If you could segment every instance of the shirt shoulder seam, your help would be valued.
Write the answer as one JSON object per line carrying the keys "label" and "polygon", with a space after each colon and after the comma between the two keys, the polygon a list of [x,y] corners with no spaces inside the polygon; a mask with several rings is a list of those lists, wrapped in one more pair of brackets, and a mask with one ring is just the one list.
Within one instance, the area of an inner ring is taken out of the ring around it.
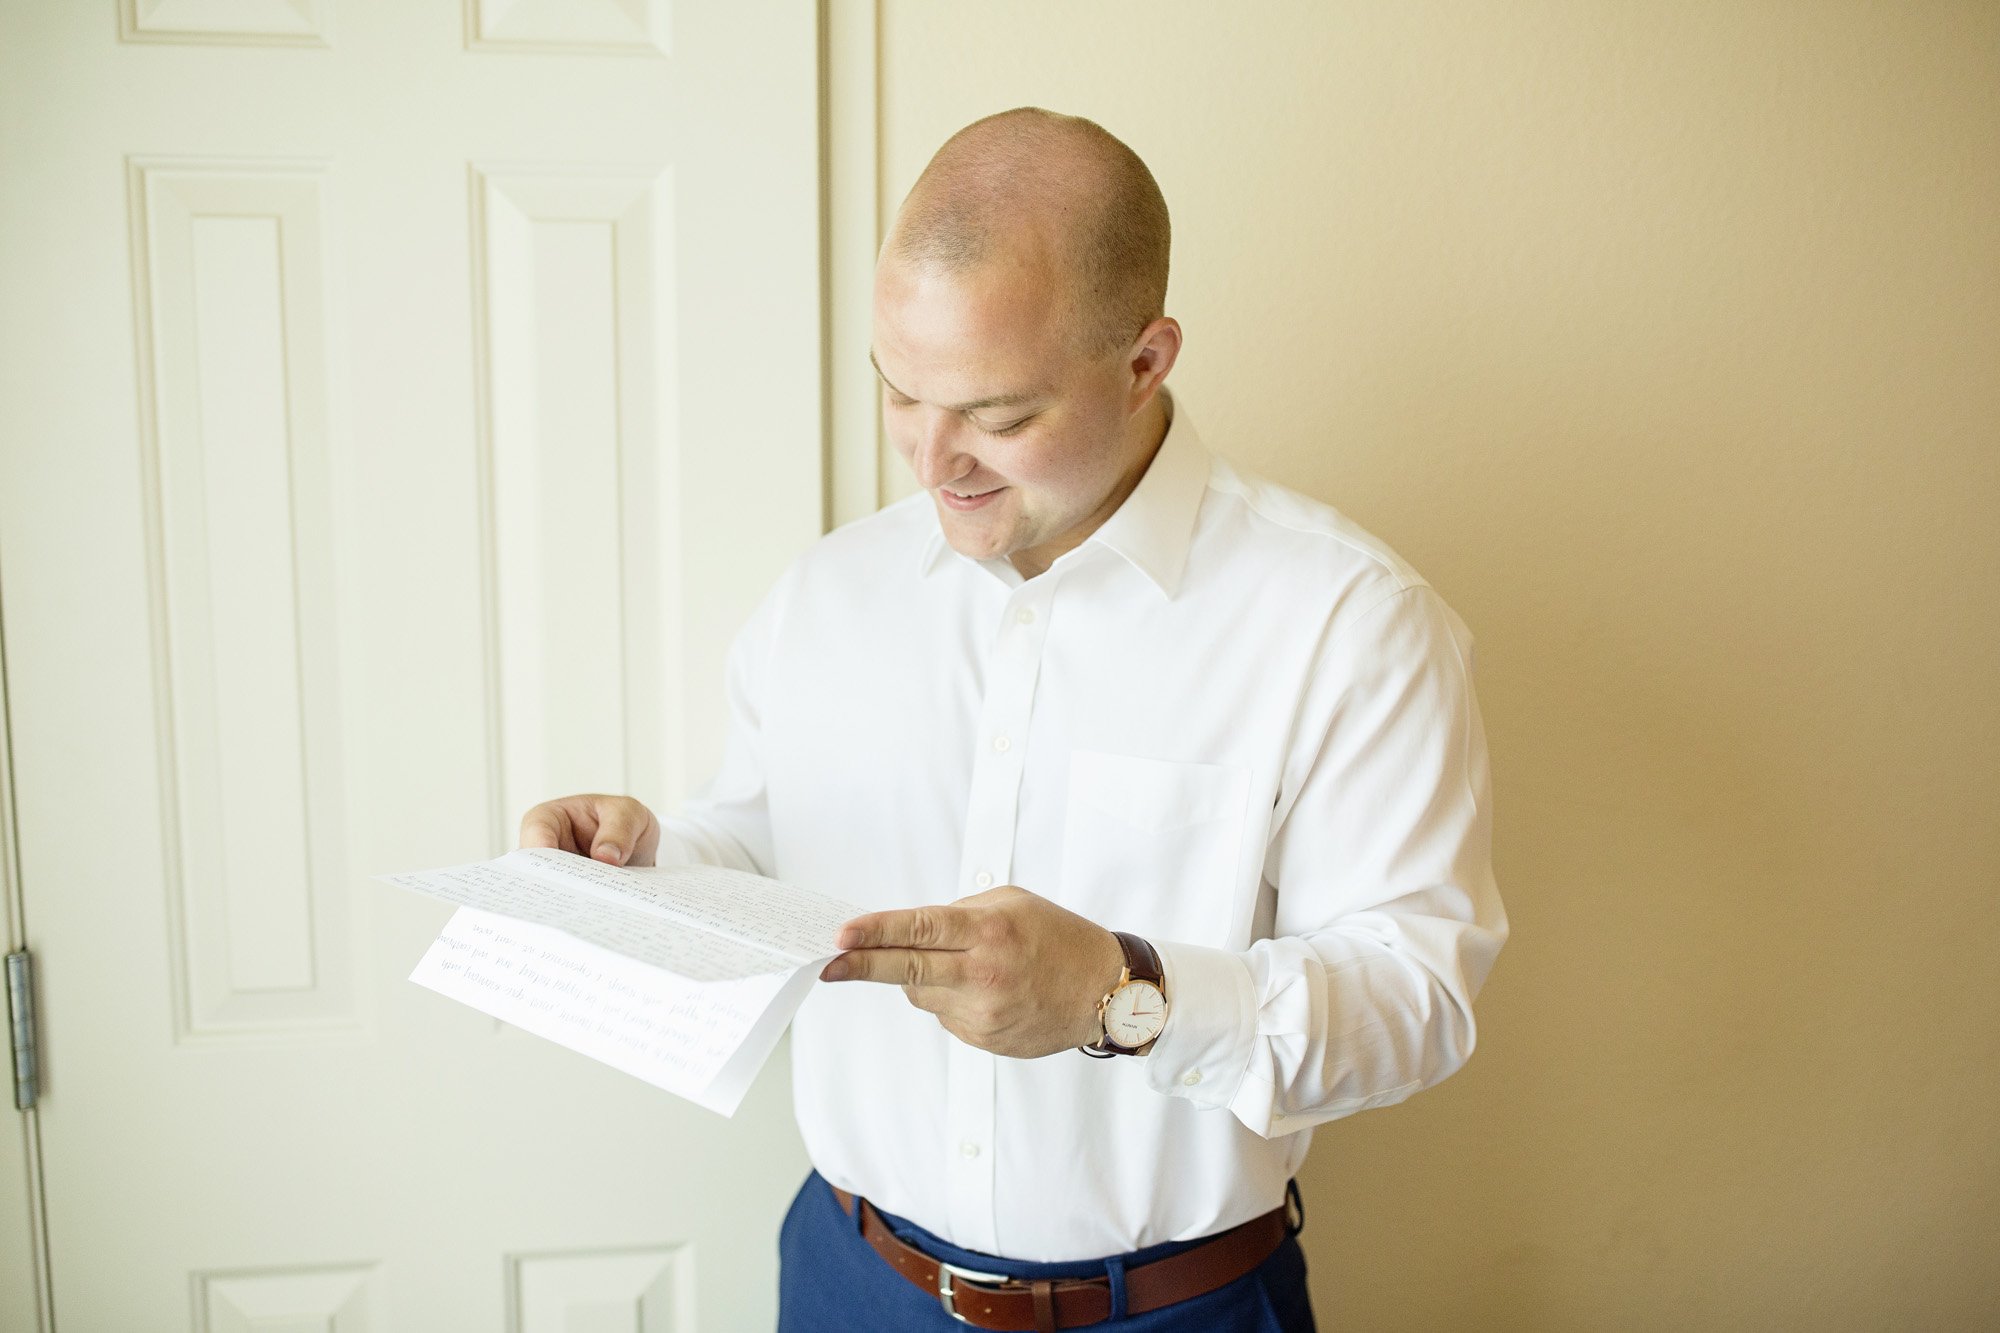
{"label": "shirt shoulder seam", "polygon": [[1386,556],[1340,532],[1290,521],[1270,512],[1262,506],[1238,477],[1220,475],[1213,469],[1206,485],[1219,493],[1234,497],[1261,520],[1281,529],[1323,538],[1357,553],[1371,563],[1379,567],[1393,579],[1396,586],[1382,599],[1415,586],[1429,586],[1426,581],[1397,556]]}

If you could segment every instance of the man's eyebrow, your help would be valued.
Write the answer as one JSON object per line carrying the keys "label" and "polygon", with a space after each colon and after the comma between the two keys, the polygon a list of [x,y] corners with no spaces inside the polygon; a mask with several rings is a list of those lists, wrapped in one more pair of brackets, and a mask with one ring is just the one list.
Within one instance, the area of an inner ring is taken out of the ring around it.
{"label": "man's eyebrow", "polygon": [[[991,396],[963,403],[951,405],[946,410],[957,412],[969,412],[987,408],[1019,406],[1046,397],[1046,391],[1023,391]],[[911,396],[894,386],[882,371],[871,346],[869,350],[869,360],[883,383],[906,398]]]}

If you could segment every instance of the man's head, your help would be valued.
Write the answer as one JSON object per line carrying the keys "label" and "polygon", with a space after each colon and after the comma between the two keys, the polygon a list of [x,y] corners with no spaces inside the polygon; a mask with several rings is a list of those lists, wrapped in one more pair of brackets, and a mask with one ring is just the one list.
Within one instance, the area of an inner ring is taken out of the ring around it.
{"label": "man's head", "polygon": [[[889,436],[937,507],[946,536],[958,551],[981,558],[1010,557],[1031,577],[1085,538],[1122,503],[1144,470],[1165,428],[1157,391],[1180,349],[1180,326],[1163,314],[1170,240],[1166,206],[1149,171],[1129,148],[1090,121],[1025,107],[983,119],[958,132],[939,149],[901,207],[884,244],[875,278],[873,355],[884,385],[884,418]],[[968,508],[955,505],[949,491],[985,494]]]}

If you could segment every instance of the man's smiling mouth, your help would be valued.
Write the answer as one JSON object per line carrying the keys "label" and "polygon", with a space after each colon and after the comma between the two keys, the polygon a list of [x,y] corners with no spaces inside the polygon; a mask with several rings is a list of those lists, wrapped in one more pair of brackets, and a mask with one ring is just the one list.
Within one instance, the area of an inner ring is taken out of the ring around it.
{"label": "man's smiling mouth", "polygon": [[955,491],[947,487],[939,487],[938,492],[944,504],[954,509],[967,510],[982,507],[995,495],[1007,488],[999,487],[970,495]]}

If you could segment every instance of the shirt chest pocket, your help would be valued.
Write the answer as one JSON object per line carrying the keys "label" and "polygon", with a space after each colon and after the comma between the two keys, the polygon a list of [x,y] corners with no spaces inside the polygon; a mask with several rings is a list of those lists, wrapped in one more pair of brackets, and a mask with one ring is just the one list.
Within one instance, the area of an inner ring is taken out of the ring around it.
{"label": "shirt chest pocket", "polygon": [[1234,882],[1245,824],[1250,772],[1243,766],[1168,760],[1080,749],[1071,752],[1062,851],[1062,904],[1102,925],[1154,938],[1220,946],[1225,942],[1235,913]]}

